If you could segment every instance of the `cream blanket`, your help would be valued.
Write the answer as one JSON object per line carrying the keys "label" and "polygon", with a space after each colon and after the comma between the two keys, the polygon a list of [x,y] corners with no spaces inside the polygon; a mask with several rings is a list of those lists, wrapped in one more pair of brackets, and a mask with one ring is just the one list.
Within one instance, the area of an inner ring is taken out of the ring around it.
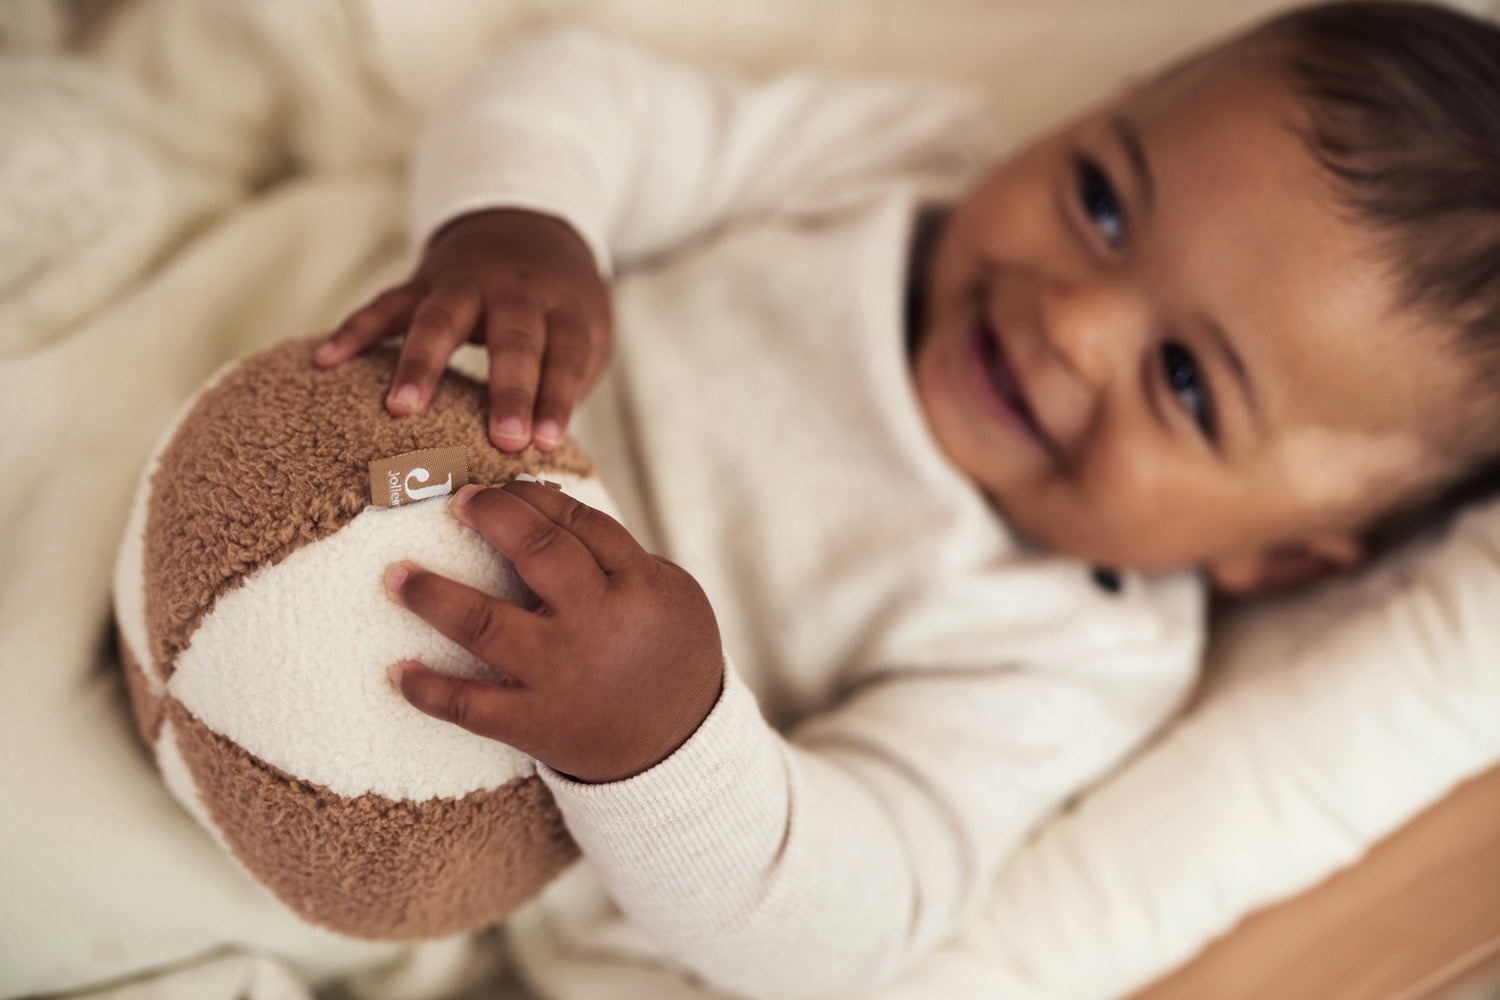
{"label": "cream blanket", "polygon": [[[413,949],[354,942],[305,928],[242,876],[167,795],[130,728],[109,643],[109,576],[135,478],[154,439],[180,402],[222,361],[272,341],[321,329],[406,269],[402,157],[423,111],[485,51],[527,23],[558,17],[590,20],[675,52],[724,56],[756,70],[795,62],[973,74],[1023,132],[1124,72],[1276,4],[1156,4],[844,0],[820,8],[789,1],[703,7],[635,2],[331,0],[139,0],[90,58],[0,56],[0,470],[0,775],[0,997],[146,977],[109,997],[295,997],[325,978],[357,973],[368,996],[453,996],[494,971],[462,940]],[[978,972],[1004,997],[1117,997],[1179,963],[1252,908],[1310,886],[1466,778],[1500,759],[1500,634],[1492,620],[1500,585],[1500,511],[1476,511],[1444,544],[1293,607],[1268,607],[1226,636],[1215,689],[1182,725],[1045,830],[1001,879],[990,923],[979,926],[895,995],[947,998]],[[998,921],[1003,912],[1029,913],[1023,927]],[[1067,74],[1081,59],[1097,63],[1093,75]]]}

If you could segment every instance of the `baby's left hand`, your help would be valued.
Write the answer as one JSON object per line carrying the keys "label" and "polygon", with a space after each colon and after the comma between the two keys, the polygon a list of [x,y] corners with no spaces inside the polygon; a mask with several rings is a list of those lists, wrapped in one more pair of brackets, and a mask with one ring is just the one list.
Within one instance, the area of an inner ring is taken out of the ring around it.
{"label": "baby's left hand", "polygon": [[541,483],[512,482],[503,487],[465,488],[451,501],[455,518],[477,531],[510,560],[544,605],[534,613],[406,562],[392,567],[385,577],[393,598],[504,675],[500,682],[454,678],[408,660],[392,668],[392,676],[409,702],[425,713],[510,745],[563,773],[586,782],[615,781],[638,774],[667,757],[693,734],[718,699],[722,676],[722,653],[715,615],[698,583],[678,566],[649,554],[615,519]]}

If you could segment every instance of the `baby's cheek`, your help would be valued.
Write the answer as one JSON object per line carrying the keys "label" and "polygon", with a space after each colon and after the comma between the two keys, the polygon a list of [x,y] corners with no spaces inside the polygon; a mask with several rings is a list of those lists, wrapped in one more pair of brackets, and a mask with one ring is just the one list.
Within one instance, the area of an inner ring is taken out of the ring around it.
{"label": "baby's cheek", "polygon": [[956,205],[949,223],[954,236],[965,250],[995,259],[1035,263],[1056,248],[1062,233],[1056,216],[1054,199],[1050,196],[1056,175],[1058,155],[1049,143],[1038,143],[1002,161],[968,197]]}
{"label": "baby's cheek", "polygon": [[1169,468],[1158,468],[1144,461],[1126,460],[1081,467],[1072,474],[1058,477],[1038,505],[1037,519],[1045,522],[1036,534],[1053,548],[1093,563],[1120,569],[1161,570],[1196,564],[1205,556],[1204,524],[1206,512],[1227,513],[1232,507],[1225,498]]}
{"label": "baby's cheek", "polygon": [[1431,451],[1416,432],[1405,429],[1370,432],[1319,426],[1305,426],[1283,432],[1267,457],[1266,472],[1275,478],[1293,501],[1304,507],[1327,509],[1353,506],[1375,493],[1422,481],[1434,473]]}
{"label": "baby's cheek", "polygon": [[1115,564],[1113,560],[1125,553],[1121,541],[1131,534],[1120,528],[1129,519],[1121,506],[1100,503],[1092,492],[1080,489],[1077,483],[1062,477],[1052,477],[1015,491],[999,505],[1010,526],[1027,540],[1048,550],[1093,562]]}

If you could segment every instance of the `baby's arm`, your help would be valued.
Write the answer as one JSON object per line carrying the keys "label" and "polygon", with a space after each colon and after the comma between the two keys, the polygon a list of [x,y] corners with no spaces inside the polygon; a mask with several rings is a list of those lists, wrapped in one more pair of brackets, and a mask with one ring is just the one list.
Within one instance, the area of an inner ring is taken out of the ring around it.
{"label": "baby's arm", "polygon": [[[1122,650],[1122,661],[1103,655],[1091,665],[1099,675],[1018,664],[986,671],[895,670],[856,687],[840,704],[784,738],[766,723],[746,685],[728,668],[721,698],[694,737],[658,766],[625,782],[584,786],[542,770],[572,832],[622,910],[673,957],[719,987],[756,999],[863,995],[891,982],[975,918],[999,870],[1035,825],[1124,757],[1170,714],[1182,690],[1151,683],[1131,692],[1133,664],[1115,682],[1102,676],[1145,650]],[[998,972],[1015,969],[1002,928],[992,939]],[[1180,677],[1190,675],[1191,649],[1162,646],[1153,655],[1181,661]],[[1028,918],[1017,913],[989,915],[994,927]]]}
{"label": "baby's arm", "polygon": [[655,59],[589,30],[548,33],[512,47],[484,67],[429,123],[414,162],[411,205],[412,232],[429,235],[459,215],[503,205],[564,217],[593,251],[601,274],[668,251],[730,221],[763,213],[825,213],[857,199],[896,172],[910,177],[921,168],[952,171],[955,159],[973,166],[989,114],[975,95],[934,84],[789,75],[758,84]]}
{"label": "baby's arm", "polygon": [[[1057,767],[1006,764],[1000,777],[973,769],[994,750],[989,729],[974,737],[942,714],[953,704],[968,707],[967,720],[994,724],[996,716],[975,713],[1029,683],[997,675],[871,681],[799,740],[789,741],[766,724],[746,687],[730,669],[708,716],[682,748],[652,745],[666,760],[625,780],[589,785],[545,769],[573,826],[627,913],[664,943],[675,959],[724,985],[759,996],[846,991],[888,976],[945,934],[973,902],[989,870],[1036,814],[1118,752],[1107,717],[1110,710],[1085,684],[1076,701],[1107,719],[1083,719],[1093,749],[1057,748]],[[714,81],[646,59],[590,34],[545,38],[506,54],[434,124],[415,165],[415,232],[438,231],[452,219],[497,207],[521,208],[564,220],[592,252],[599,272],[669,251],[734,219],[766,213],[809,215],[845,207],[891,175],[951,177],[957,160],[971,165],[984,121],[977,107],[942,89],[855,82],[834,86],[798,76],[759,87]],[[423,706],[437,714],[475,708],[446,690]],[[415,667],[402,677],[403,689],[441,683]],[[616,777],[591,763],[560,767],[585,777]],[[477,614],[447,619],[454,631],[489,620]],[[1031,746],[1000,722],[1003,740]],[[1052,702],[1068,702],[1069,682],[1063,680]],[[443,618],[442,608],[427,604],[424,617]],[[925,738],[907,739],[922,726],[935,727]]]}
{"label": "baby's arm", "polygon": [[469,339],[488,345],[491,361],[491,440],[501,450],[557,446],[577,402],[602,373],[610,348],[612,324],[605,282],[615,267],[665,252],[736,218],[768,212],[826,212],[859,197],[870,182],[893,170],[951,172],[955,159],[972,162],[984,124],[977,101],[945,88],[858,81],[838,84],[791,76],[760,86],[707,76],[645,57],[592,32],[572,31],[542,36],[512,47],[489,64],[430,121],[413,163],[411,230],[425,248],[416,273],[347,317],[318,355],[319,365],[335,366],[389,336],[408,333],[386,406],[396,416],[421,411],[453,350]]}
{"label": "baby's arm", "polygon": [[840,703],[785,738],[768,725],[747,688],[720,654],[714,615],[689,575],[643,551],[618,523],[543,485],[518,483],[463,493],[454,503],[458,517],[491,540],[546,603],[536,614],[416,568],[391,583],[397,600],[506,675],[503,683],[452,678],[408,662],[396,679],[408,701],[430,714],[534,755],[572,833],[623,911],[678,961],[719,987],[755,998],[843,995],[878,988],[955,932],[983,900],[1000,865],[1039,820],[1121,758],[1175,708],[1196,653],[1196,631],[1150,623],[1111,635],[1112,643],[1069,644],[1063,655],[963,671],[926,668],[868,671]]}

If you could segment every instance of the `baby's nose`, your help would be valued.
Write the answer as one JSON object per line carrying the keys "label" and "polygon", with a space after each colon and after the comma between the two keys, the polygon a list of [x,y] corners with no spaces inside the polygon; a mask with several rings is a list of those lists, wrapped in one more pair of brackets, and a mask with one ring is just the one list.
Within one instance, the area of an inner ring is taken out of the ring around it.
{"label": "baby's nose", "polygon": [[1040,293],[1043,328],[1054,351],[1077,378],[1097,388],[1113,378],[1139,371],[1142,353],[1151,338],[1156,319],[1150,300],[1136,283],[1125,278],[1111,275],[1073,283],[1052,282],[1045,286]]}

